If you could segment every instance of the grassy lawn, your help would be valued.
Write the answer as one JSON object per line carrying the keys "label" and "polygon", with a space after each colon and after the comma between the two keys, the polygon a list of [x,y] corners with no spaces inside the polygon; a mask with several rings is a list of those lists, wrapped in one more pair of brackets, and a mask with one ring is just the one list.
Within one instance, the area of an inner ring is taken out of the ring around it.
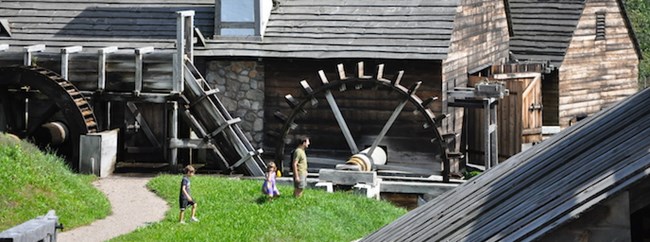
{"label": "grassy lawn", "polygon": [[184,224],[178,224],[178,198],[181,175],[162,175],[153,179],[148,185],[169,203],[171,207],[164,221],[141,228],[134,232],[117,238],[110,241],[350,241],[358,239],[405,214],[405,209],[395,207],[387,202],[373,200],[347,193],[329,193],[319,190],[306,190],[302,198],[296,199],[291,196],[293,188],[289,186],[278,186],[283,196],[271,202],[267,202],[260,192],[262,181],[250,180],[237,180],[220,177],[198,175],[192,178],[192,195],[198,202],[197,216],[201,222]]}
{"label": "grassy lawn", "polygon": [[66,229],[76,227],[90,223],[95,220],[105,217],[110,213],[110,205],[106,197],[90,183],[96,178],[91,175],[79,175],[72,172],[63,160],[54,155],[44,154],[30,144],[14,140],[5,135],[0,133],[0,185],[0,232],[26,221],[45,214],[50,210],[55,210],[60,222],[64,224]]}

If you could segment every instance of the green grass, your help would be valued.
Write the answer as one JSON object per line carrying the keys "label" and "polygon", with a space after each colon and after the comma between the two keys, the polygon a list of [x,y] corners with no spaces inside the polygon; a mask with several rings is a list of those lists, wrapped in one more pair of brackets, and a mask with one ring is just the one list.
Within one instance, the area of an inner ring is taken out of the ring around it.
{"label": "green grass", "polygon": [[303,197],[299,199],[292,198],[293,187],[288,186],[279,186],[282,196],[271,202],[267,202],[260,192],[262,181],[252,180],[235,180],[222,177],[206,176],[196,176],[192,178],[192,195],[198,202],[197,216],[201,221],[197,223],[178,224],[178,199],[181,175],[161,175],[151,180],[148,186],[166,200],[171,207],[163,221],[139,229],[134,232],[117,238],[111,241],[350,241],[361,238],[406,213],[405,209],[395,207],[388,202],[378,201],[347,193],[329,193],[319,190],[307,189]]}
{"label": "green grass", "polygon": [[0,185],[0,232],[26,221],[45,214],[50,210],[55,210],[60,222],[64,224],[66,229],[81,226],[106,216],[110,213],[110,205],[106,197],[90,183],[96,178],[91,175],[78,175],[73,173],[61,158],[51,154],[45,154],[30,144],[24,142],[20,142],[0,133]]}

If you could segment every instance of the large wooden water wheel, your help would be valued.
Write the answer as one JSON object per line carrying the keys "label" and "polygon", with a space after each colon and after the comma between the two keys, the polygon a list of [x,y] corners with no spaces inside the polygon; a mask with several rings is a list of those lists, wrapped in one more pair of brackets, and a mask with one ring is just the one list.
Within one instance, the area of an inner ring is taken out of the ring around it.
{"label": "large wooden water wheel", "polygon": [[310,167],[333,167],[337,164],[345,163],[349,157],[366,149],[384,148],[389,156],[385,164],[372,164],[372,169],[382,172],[424,176],[438,174],[448,178],[449,164],[446,148],[446,143],[440,133],[437,124],[443,116],[434,114],[428,107],[438,98],[432,96],[423,100],[416,94],[421,82],[414,82],[406,87],[402,85],[403,70],[389,78],[383,75],[384,65],[377,66],[376,73],[369,75],[364,73],[363,62],[358,62],[356,74],[348,76],[343,65],[339,64],[334,78],[328,78],[327,74],[322,70],[317,73],[322,85],[312,88],[306,80],[299,83],[303,94],[298,97],[288,94],[284,98],[291,109],[288,114],[278,110],[274,115],[284,122],[276,147],[275,159],[285,171],[290,171],[289,156],[294,146],[293,141],[296,137],[306,135],[312,139],[312,146],[308,151]]}
{"label": "large wooden water wheel", "polygon": [[70,162],[74,168],[78,164],[79,142],[80,135],[98,131],[96,120],[91,107],[83,96],[75,86],[54,72],[46,69],[34,66],[0,67],[0,130],[30,141],[42,148],[52,150]]}

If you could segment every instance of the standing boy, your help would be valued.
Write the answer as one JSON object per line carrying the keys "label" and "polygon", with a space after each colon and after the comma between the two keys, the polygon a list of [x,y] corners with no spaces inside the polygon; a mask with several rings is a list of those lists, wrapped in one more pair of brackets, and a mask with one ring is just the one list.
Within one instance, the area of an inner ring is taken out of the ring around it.
{"label": "standing boy", "polygon": [[180,192],[179,199],[180,209],[179,222],[183,224],[185,223],[184,219],[184,215],[185,209],[189,206],[193,207],[191,209],[191,222],[198,222],[198,219],[195,217],[197,204],[195,200],[191,197],[190,182],[190,177],[194,176],[195,170],[194,166],[189,165],[184,168],[184,175],[181,182]]}
{"label": "standing boy", "polygon": [[308,137],[302,137],[298,139],[298,143],[297,147],[292,154],[292,167],[293,171],[294,191],[294,195],[296,198],[300,198],[307,183],[306,179],[307,177],[307,158],[305,150],[310,145],[310,141]]}

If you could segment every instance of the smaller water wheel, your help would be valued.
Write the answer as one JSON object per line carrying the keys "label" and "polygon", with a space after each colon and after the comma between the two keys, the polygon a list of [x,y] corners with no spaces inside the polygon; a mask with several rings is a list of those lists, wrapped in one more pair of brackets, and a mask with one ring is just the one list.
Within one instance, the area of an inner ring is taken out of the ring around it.
{"label": "smaller water wheel", "polygon": [[91,107],[75,86],[54,72],[46,69],[34,66],[0,67],[0,107],[2,115],[0,115],[0,130],[16,135],[22,139],[26,139],[42,148],[54,151],[68,161],[74,167],[78,166],[79,135],[96,132],[98,129],[95,117]]}
{"label": "smaller water wheel", "polygon": [[[299,98],[289,94],[284,97],[291,110],[288,115],[280,111],[275,112],[274,116],[283,121],[282,130],[276,135],[280,137],[275,150],[275,159],[286,172],[290,170],[290,156],[295,138],[301,136],[308,136],[313,140],[308,152],[309,167],[332,168],[337,164],[345,163],[351,156],[367,151],[381,148],[387,151],[387,160],[385,164],[370,163],[371,169],[379,172],[400,173],[405,175],[426,176],[437,174],[448,180],[449,170],[449,161],[447,157],[446,144],[439,131],[437,123],[445,116],[437,116],[427,107],[437,99],[434,95],[424,100],[415,95],[422,82],[411,83],[408,88],[402,85],[403,70],[390,79],[383,76],[384,64],[378,65],[376,75],[365,75],[363,62],[358,62],[356,76],[347,76],[343,64],[338,64],[336,74],[329,77],[323,70],[317,72],[322,85],[313,89],[306,80],[301,81],[302,94]],[[328,105],[318,105],[324,102]]]}

